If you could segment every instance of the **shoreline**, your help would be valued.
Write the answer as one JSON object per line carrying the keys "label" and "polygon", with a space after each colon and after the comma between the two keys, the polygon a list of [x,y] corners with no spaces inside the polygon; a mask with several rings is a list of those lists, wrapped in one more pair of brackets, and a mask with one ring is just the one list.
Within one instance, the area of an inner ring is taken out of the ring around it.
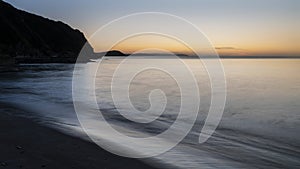
{"label": "shoreline", "polygon": [[137,159],[122,157],[115,155],[99,147],[95,144],[75,137],[64,134],[56,130],[39,124],[29,119],[12,115],[17,110],[6,105],[1,104],[0,117],[0,147],[1,151],[0,156],[0,166],[3,168],[42,168],[71,169],[84,169],[86,168],[91,169],[95,168],[116,169],[124,168],[137,169],[155,169],[155,168]]}

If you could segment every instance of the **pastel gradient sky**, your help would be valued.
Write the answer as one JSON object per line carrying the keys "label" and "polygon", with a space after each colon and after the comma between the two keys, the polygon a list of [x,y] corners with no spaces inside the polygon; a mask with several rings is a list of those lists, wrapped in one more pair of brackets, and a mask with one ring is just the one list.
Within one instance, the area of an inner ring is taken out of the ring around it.
{"label": "pastel gradient sky", "polygon": [[[5,0],[16,7],[42,16],[56,20],[60,20],[82,31],[88,39],[99,28],[112,20],[132,13],[141,12],[165,12],[182,17],[193,23],[204,32],[221,55],[282,56],[300,56],[300,0],[151,0],[54,0]],[[138,50],[138,45],[132,41],[127,44],[119,45],[117,49],[127,52]],[[185,49],[179,47],[171,43],[167,43],[176,52],[185,52]],[[96,51],[101,51],[103,47],[94,40],[92,44]],[[150,37],[145,36],[143,40],[141,36],[137,41],[146,41]],[[164,47],[168,50],[168,45]],[[110,37],[103,37],[108,39]]]}

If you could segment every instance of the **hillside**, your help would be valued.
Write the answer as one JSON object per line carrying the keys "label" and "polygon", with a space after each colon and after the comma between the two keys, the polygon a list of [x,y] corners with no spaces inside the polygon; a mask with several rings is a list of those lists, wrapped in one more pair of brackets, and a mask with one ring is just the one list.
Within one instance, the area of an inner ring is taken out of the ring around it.
{"label": "hillside", "polygon": [[[87,41],[82,32],[74,29],[60,21],[55,21],[20,10],[15,8],[9,4],[0,0],[0,59],[2,64],[13,62],[29,63],[74,63],[82,47]],[[91,54],[93,50],[90,45]]]}

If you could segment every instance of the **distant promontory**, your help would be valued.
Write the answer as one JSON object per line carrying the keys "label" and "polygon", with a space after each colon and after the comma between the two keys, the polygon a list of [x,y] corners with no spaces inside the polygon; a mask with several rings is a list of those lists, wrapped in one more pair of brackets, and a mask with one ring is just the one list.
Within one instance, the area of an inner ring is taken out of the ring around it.
{"label": "distant promontory", "polygon": [[[55,21],[33,14],[14,8],[13,6],[1,0],[0,1],[0,58],[1,64],[20,63],[75,63],[79,53],[87,41],[83,33],[76,29],[71,28],[69,25],[59,21]],[[90,53],[93,53],[93,48],[87,43]],[[88,56],[82,60],[84,62],[89,60],[89,56]]]}

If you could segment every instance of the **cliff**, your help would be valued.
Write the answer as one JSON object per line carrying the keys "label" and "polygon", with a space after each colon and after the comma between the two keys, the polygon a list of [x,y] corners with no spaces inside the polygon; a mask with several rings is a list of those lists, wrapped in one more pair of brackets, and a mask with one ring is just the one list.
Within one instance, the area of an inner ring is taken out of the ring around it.
{"label": "cliff", "polygon": [[[0,60],[2,64],[9,63],[14,61],[20,63],[74,63],[81,49],[87,41],[82,32],[74,29],[60,21],[55,21],[20,10],[15,8],[9,4],[0,0]],[[94,53],[92,47],[89,45],[90,53]],[[88,57],[82,61],[88,61]]]}

